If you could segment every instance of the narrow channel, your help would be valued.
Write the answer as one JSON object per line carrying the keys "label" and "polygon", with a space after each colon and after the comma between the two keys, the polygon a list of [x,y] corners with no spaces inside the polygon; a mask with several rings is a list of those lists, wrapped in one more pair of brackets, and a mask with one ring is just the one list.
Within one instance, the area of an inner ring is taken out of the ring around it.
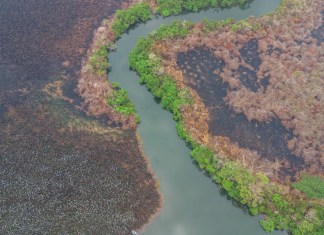
{"label": "narrow channel", "polygon": [[[162,109],[147,89],[139,84],[137,74],[129,70],[128,63],[128,55],[134,47],[138,38],[146,36],[161,25],[179,19],[197,22],[203,18],[219,20],[229,18],[242,19],[252,15],[257,16],[273,11],[279,5],[280,0],[258,0],[252,2],[249,8],[245,9],[235,8],[223,10],[210,10],[173,17],[164,18],[160,17],[155,18],[144,24],[141,24],[124,35],[117,43],[117,51],[109,54],[112,70],[109,75],[110,81],[116,81],[129,92],[129,96],[134,103],[142,121],[138,128],[143,142],[143,148],[160,183],[160,188],[164,198],[164,204],[160,214],[146,228],[143,234],[148,235],[253,235],[266,234],[259,225],[260,217],[252,217],[243,209],[238,207],[233,201],[229,200],[211,180],[195,167],[189,155],[190,150],[178,136],[176,130],[176,125],[170,113]],[[288,234],[285,232],[276,232],[273,234]]]}

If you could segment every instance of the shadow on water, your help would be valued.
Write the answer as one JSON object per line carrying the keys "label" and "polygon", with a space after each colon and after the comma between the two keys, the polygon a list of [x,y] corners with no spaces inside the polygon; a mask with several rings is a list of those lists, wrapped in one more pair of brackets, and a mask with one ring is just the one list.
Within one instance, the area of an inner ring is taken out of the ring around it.
{"label": "shadow on water", "polygon": [[[201,48],[200,49],[178,54],[178,66],[183,69],[189,86],[196,90],[209,111],[211,120],[209,124],[211,133],[216,136],[227,136],[233,143],[237,143],[240,147],[256,151],[263,157],[271,161],[280,160],[287,160],[290,166],[283,166],[280,173],[283,178],[287,175],[294,176],[297,170],[301,169],[305,163],[302,159],[291,153],[287,146],[287,141],[293,137],[292,131],[285,129],[278,119],[273,118],[270,122],[262,123],[255,121],[249,121],[244,114],[238,114],[230,107],[225,103],[224,99],[229,88],[228,84],[223,82],[221,78],[212,71],[224,69],[224,62],[215,58],[213,54],[208,50]],[[253,65],[258,67],[259,62]]]}

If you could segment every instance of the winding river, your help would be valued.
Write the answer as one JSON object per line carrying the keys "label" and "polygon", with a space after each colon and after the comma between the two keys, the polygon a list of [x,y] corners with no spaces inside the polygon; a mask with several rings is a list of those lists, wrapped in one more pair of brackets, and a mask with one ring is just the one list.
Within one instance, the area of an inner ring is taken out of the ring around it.
{"label": "winding river", "polygon": [[[259,225],[260,217],[251,217],[245,209],[240,208],[232,201],[226,198],[212,181],[196,168],[189,156],[190,151],[183,141],[178,136],[176,130],[176,124],[170,113],[162,109],[145,87],[139,84],[137,74],[129,70],[128,63],[128,55],[134,47],[139,37],[144,37],[161,25],[177,19],[189,20],[195,22],[203,18],[219,20],[229,18],[242,19],[251,15],[258,16],[274,10],[281,0],[256,0],[246,9],[234,8],[226,10],[209,10],[167,18],[157,17],[144,24],[141,24],[124,35],[117,43],[117,51],[110,54],[110,59],[112,70],[109,75],[110,80],[119,82],[121,86],[127,90],[131,99],[135,104],[142,121],[138,128],[143,142],[143,148],[160,183],[160,187],[164,198],[164,205],[159,215],[155,217],[152,223],[145,228],[142,234],[149,235],[253,235],[266,234]],[[273,234],[288,234],[285,232],[276,232]]]}

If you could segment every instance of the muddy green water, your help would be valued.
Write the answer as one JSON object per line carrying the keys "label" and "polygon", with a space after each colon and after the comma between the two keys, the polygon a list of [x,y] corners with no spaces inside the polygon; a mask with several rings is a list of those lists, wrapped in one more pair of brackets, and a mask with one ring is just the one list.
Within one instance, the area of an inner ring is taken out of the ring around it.
{"label": "muddy green water", "polygon": [[[119,82],[129,93],[131,99],[135,104],[142,121],[139,127],[139,132],[143,141],[143,148],[152,166],[153,170],[160,182],[161,189],[164,199],[164,204],[160,214],[142,232],[146,235],[253,235],[266,234],[259,225],[260,217],[252,217],[243,209],[237,207],[233,201],[229,200],[221,193],[219,188],[194,165],[189,155],[190,151],[176,133],[176,125],[170,113],[164,110],[155,102],[153,97],[144,86],[139,85],[138,76],[128,68],[128,55],[135,45],[139,37],[144,37],[161,25],[176,19],[181,19],[193,21],[198,21],[203,18],[220,20],[227,18],[241,19],[252,15],[258,16],[274,10],[281,0],[256,0],[246,9],[233,8],[221,11],[210,10],[168,18],[155,18],[144,24],[140,25],[123,36],[117,43],[117,51],[110,54],[110,61],[113,69],[109,75],[110,80]],[[287,234],[284,232],[276,232],[273,234]]]}

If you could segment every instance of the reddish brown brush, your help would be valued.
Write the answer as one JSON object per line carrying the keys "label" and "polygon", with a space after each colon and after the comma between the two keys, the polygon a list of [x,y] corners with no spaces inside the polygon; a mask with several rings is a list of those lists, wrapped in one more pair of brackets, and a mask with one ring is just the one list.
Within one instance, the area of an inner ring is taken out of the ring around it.
{"label": "reddish brown brush", "polygon": [[[285,14],[281,13],[282,9],[271,15],[265,16],[258,19],[252,17],[248,21],[248,25],[262,25],[256,30],[249,30],[244,28],[236,31],[231,30],[227,26],[206,34],[203,25],[200,23],[195,26],[195,31],[183,40],[165,40],[155,48],[155,53],[159,54],[164,58],[163,63],[169,73],[176,76],[177,84],[182,87],[187,87],[196,96],[196,92],[186,85],[175,60],[178,53],[191,51],[197,48],[205,48],[212,51],[216,59],[224,61],[225,67],[221,70],[214,71],[215,75],[219,75],[223,81],[229,85],[229,90],[225,99],[227,103],[238,113],[242,113],[250,120],[256,120],[260,122],[266,122],[277,117],[286,128],[293,130],[294,138],[288,142],[288,147],[295,154],[303,158],[307,166],[307,171],[317,174],[324,174],[324,98],[323,94],[324,84],[324,43],[313,37],[312,32],[324,24],[323,19],[324,3],[320,0],[312,1],[291,1],[291,7],[284,9]],[[220,142],[209,142],[214,138],[205,127],[205,135],[198,135],[193,129],[201,130],[202,122],[195,123],[189,120],[199,120],[199,115],[193,108],[187,107],[184,113],[186,123],[194,137],[200,136],[199,141],[209,146]],[[246,61],[240,51],[250,41],[255,39],[258,47],[257,53],[262,63],[256,69]],[[256,92],[245,86],[240,78],[241,74],[247,76],[246,72],[238,73],[240,65],[256,73],[256,83],[259,87]],[[268,84],[263,86],[261,81],[268,76]],[[195,103],[199,106],[204,106],[198,98]],[[236,159],[246,166],[246,160]],[[258,162],[260,169],[264,163]],[[275,167],[267,164],[271,168],[275,171]],[[201,136],[207,136],[203,140]]]}

